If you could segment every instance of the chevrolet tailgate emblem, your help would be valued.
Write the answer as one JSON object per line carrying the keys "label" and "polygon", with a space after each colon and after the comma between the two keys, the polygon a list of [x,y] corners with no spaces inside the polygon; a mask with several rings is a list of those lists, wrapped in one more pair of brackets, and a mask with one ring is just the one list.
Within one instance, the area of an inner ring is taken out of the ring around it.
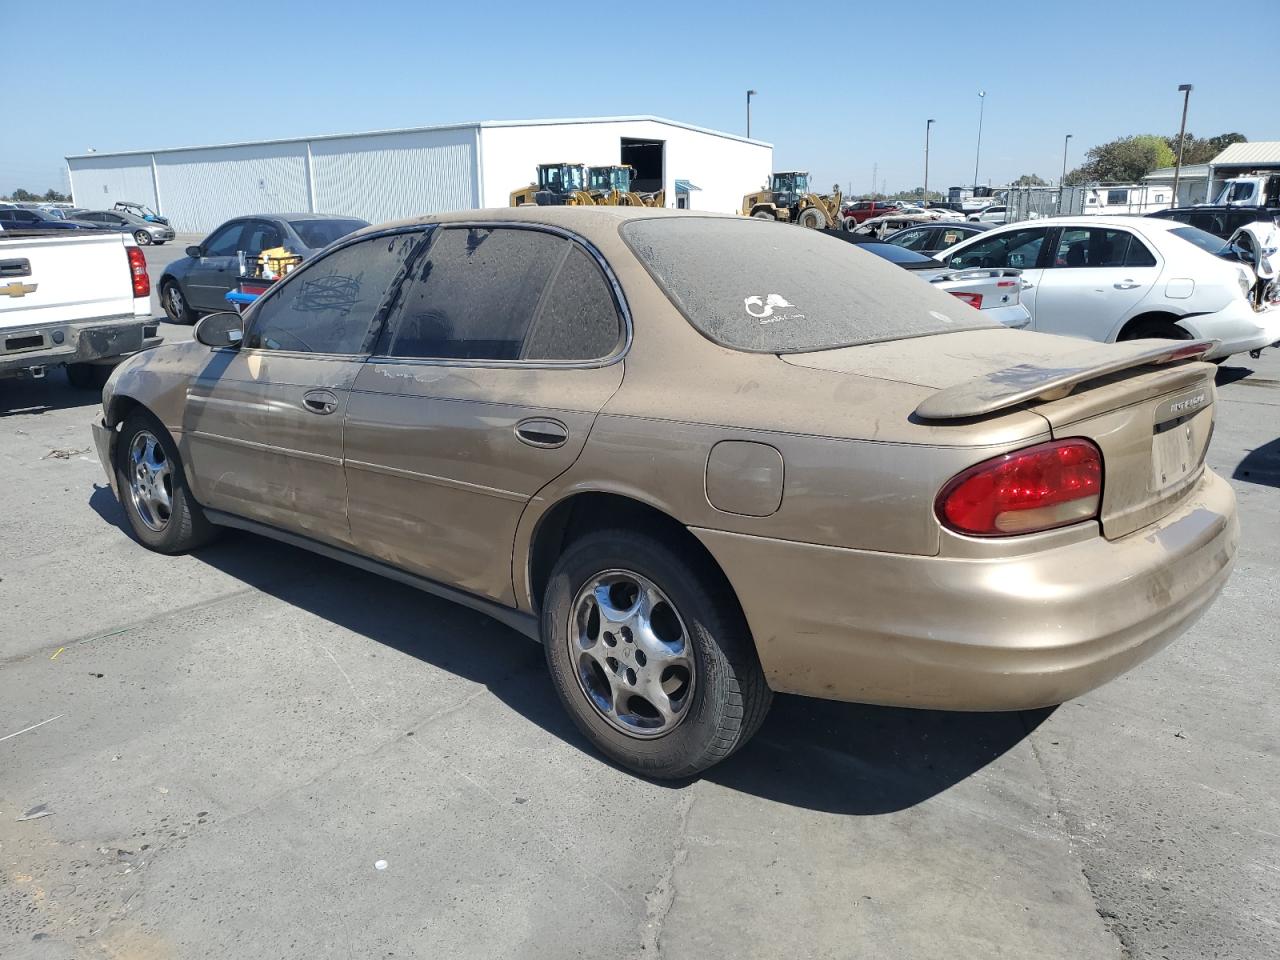
{"label": "chevrolet tailgate emblem", "polygon": [[0,294],[4,294],[11,298],[19,298],[24,296],[37,290],[38,284],[27,284],[16,281],[10,283],[4,287],[0,287]]}

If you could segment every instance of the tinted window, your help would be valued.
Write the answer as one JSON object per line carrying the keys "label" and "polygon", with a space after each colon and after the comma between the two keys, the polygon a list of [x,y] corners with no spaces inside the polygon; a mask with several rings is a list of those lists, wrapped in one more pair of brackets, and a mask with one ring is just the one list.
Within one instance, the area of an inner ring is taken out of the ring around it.
{"label": "tinted window", "polygon": [[596,262],[581,248],[574,244],[541,303],[525,342],[521,359],[536,360],[594,360],[609,356],[617,348],[621,334],[621,325],[610,285]]}
{"label": "tinted window", "polygon": [[980,231],[973,231],[958,227],[949,226],[937,228],[933,246],[935,251],[945,249],[956,244]]}
{"label": "tinted window", "polygon": [[547,282],[569,252],[570,240],[534,230],[467,227],[440,229],[428,252],[415,265],[399,297],[388,354],[401,357],[485,360],[519,360],[525,336]]}
{"label": "tinted window", "polygon": [[951,267],[977,267],[1030,269],[1036,266],[1048,228],[1033,228],[1009,231],[993,236],[989,236],[954,254],[948,262]]}
{"label": "tinted window", "polygon": [[252,348],[338,354],[359,354],[367,351],[382,300],[422,234],[415,233],[372,238],[347,246],[308,264],[291,276],[252,313],[247,345]]}
{"label": "tinted window", "polygon": [[[993,325],[976,310],[961,310],[955,299],[920,282],[904,270],[834,236],[789,225],[747,218],[682,217],[628,221],[621,229],[624,238],[661,287],[694,327],[713,341],[737,350],[784,353],[809,351]],[[914,252],[884,244],[903,256],[916,257]]]}
{"label": "tinted window", "polygon": [[1154,266],[1156,262],[1154,257],[1141,241],[1126,231],[1100,228],[1064,228],[1061,232],[1052,266],[1059,268],[1094,267],[1128,267]]}
{"label": "tinted window", "polygon": [[204,256],[234,256],[239,248],[239,241],[243,226],[243,222],[238,221],[225,225],[208,238],[203,245]]}
{"label": "tinted window", "polygon": [[369,225],[366,221],[355,219],[317,219],[290,221],[290,225],[308,249],[318,249]]}
{"label": "tinted window", "polygon": [[254,220],[248,224],[243,243],[239,246],[249,255],[256,256],[264,250],[281,246],[283,241],[279,228],[270,222],[258,220]]}
{"label": "tinted window", "polygon": [[893,263],[906,266],[920,265],[938,267],[939,263],[927,255],[893,244],[885,242],[872,242],[859,244],[864,250]]}
{"label": "tinted window", "polygon": [[888,238],[887,242],[909,250],[921,251],[929,248],[932,230],[928,228],[906,229]]}

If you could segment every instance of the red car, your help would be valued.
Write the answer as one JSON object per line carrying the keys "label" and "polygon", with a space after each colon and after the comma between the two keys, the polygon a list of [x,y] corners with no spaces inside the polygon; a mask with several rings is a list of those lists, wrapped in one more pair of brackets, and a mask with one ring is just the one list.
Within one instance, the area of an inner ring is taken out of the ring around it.
{"label": "red car", "polygon": [[[874,217],[882,216],[898,211],[898,206],[885,201],[857,200],[847,204],[842,211],[842,216],[846,222],[845,227],[850,230],[854,226]],[[853,220],[853,225],[847,222]]]}

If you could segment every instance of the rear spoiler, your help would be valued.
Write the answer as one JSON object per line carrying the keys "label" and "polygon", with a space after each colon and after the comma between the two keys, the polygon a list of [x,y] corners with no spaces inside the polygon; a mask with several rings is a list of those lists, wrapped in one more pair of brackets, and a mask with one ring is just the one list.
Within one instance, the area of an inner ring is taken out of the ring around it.
{"label": "rear spoiler", "polygon": [[1102,344],[1057,358],[1047,359],[1045,364],[1026,363],[996,371],[981,377],[943,389],[929,396],[916,407],[915,415],[927,420],[946,420],[979,417],[1032,400],[1047,402],[1065,397],[1079,384],[1126,369],[1147,365],[1174,363],[1203,357],[1217,342],[1213,340],[1184,341],[1138,340],[1112,344]]}

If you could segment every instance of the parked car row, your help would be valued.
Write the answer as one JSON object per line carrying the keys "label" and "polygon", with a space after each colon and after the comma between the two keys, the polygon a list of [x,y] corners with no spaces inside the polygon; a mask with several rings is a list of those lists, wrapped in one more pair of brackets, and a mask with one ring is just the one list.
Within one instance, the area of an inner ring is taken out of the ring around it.
{"label": "parked car row", "polygon": [[175,238],[175,231],[165,222],[149,221],[138,215],[124,210],[92,211],[81,208],[65,208],[48,209],[37,207],[0,207],[0,225],[9,230],[111,230],[130,234],[140,246],[164,243]]}

